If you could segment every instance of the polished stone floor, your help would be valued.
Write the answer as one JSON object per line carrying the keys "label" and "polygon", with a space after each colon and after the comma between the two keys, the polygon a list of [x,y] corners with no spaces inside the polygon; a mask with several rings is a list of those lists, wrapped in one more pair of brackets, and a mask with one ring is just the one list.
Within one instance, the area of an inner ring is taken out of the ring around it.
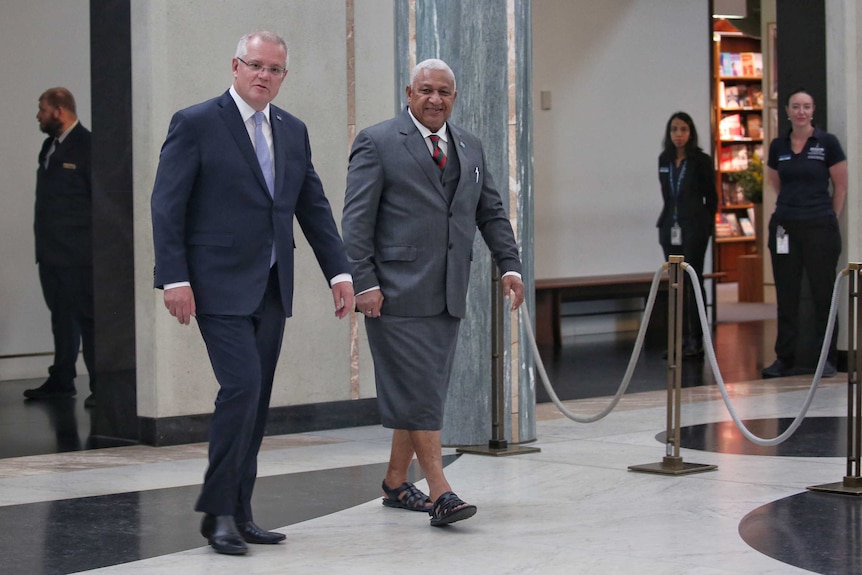
{"label": "polished stone floor", "polygon": [[[661,461],[665,453],[666,369],[657,348],[645,350],[629,392],[609,416],[592,424],[573,423],[548,402],[537,405],[537,453],[504,457],[460,456],[447,447],[447,475],[457,493],[480,508],[475,518],[443,529],[431,528],[425,515],[381,507],[378,490],[388,454],[389,432],[377,426],[265,438],[254,505],[260,525],[287,533],[287,542],[276,546],[253,546],[248,557],[217,556],[196,532],[199,518],[191,509],[206,462],[206,444],[153,448],[146,445],[87,450],[88,415],[80,397],[65,408],[23,403],[19,391],[35,382],[0,382],[0,547],[5,551],[0,574],[60,574],[81,572],[110,574],[313,573],[342,574],[430,573],[475,574],[569,573],[709,574],[861,573],[862,497],[807,492],[806,486],[840,481],[845,473],[846,373],[820,383],[806,422],[782,448],[761,453],[749,448],[733,425],[704,361],[686,362],[682,401],[683,460],[718,466],[715,471],[679,476],[631,472],[629,466]],[[715,335],[720,367],[736,409],[751,430],[765,437],[775,436],[798,414],[811,382],[803,376],[760,382],[759,369],[771,359],[772,321],[719,324]],[[568,339],[559,355],[543,349],[549,373],[568,409],[582,416],[601,411],[615,391],[631,350],[631,337],[592,337]],[[28,442],[36,448],[24,456]]]}

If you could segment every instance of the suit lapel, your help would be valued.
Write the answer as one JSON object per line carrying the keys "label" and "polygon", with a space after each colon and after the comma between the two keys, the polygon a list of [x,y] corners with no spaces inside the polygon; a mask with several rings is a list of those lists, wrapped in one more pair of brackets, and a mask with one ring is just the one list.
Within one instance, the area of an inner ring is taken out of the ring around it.
{"label": "suit lapel", "polygon": [[[471,166],[468,156],[468,152],[469,148],[462,138],[459,130],[451,124],[447,124],[452,141],[449,146],[449,154],[457,154],[458,159],[460,166],[460,171],[458,183],[452,200],[457,197],[471,176],[468,172]],[[473,167],[476,168],[475,164]]]}
{"label": "suit lapel", "polygon": [[286,174],[287,142],[288,135],[283,118],[281,110],[271,105],[270,108],[270,120],[273,138],[273,160],[275,164],[274,195],[277,196],[279,191],[283,188]]}
{"label": "suit lapel", "polygon": [[440,170],[434,162],[423,137],[414,124],[405,108],[401,116],[401,123],[400,130],[403,137],[403,143],[420,168],[441,196],[448,201],[440,176]]}
{"label": "suit lapel", "polygon": [[219,103],[220,108],[219,113],[229,132],[236,142],[239,149],[244,159],[249,163],[262,190],[269,198],[269,191],[246,128],[243,122],[240,114],[230,94],[226,92],[222,97]]}

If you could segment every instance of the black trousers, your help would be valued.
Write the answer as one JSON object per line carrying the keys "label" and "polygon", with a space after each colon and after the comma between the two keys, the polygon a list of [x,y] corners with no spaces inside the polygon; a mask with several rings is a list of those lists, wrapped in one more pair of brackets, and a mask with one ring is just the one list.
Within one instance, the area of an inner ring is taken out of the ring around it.
{"label": "black trousers", "polygon": [[263,300],[253,314],[246,316],[197,315],[197,322],[201,331],[219,387],[209,431],[209,464],[195,510],[215,515],[232,515],[238,523],[252,521],[251,500],[257,473],[257,457],[265,430],[275,370],[281,346],[285,323],[285,314],[280,295],[276,266],[272,267]]}
{"label": "black trousers", "polygon": [[83,356],[90,380],[90,390],[95,389],[94,311],[93,290],[93,267],[62,267],[39,264],[39,277],[44,298],[51,315],[51,321],[54,344],[54,363],[49,369],[51,383],[54,387],[62,389],[74,389],[74,380],[77,374],[76,365],[79,350],[83,341]]}
{"label": "black trousers", "polygon": [[[674,245],[662,243],[665,258],[666,262],[671,255],[682,255],[685,262],[693,267],[701,283],[701,293],[705,306],[707,301],[703,281],[703,276],[705,257],[709,241],[709,235],[687,239],[684,229],[683,234],[684,241],[682,245]],[[685,290],[683,316],[683,337],[701,339],[703,335],[703,330],[699,318],[693,285],[687,274],[684,282]]]}
{"label": "black trousers", "polygon": [[[776,356],[789,366],[794,366],[799,330],[799,306],[803,271],[808,279],[814,308],[815,326],[815,342],[822,343],[828,321],[832,294],[841,247],[841,239],[837,220],[834,215],[813,220],[791,221],[778,220],[774,214],[770,221],[768,245],[770,251],[776,290],[778,323],[775,350]],[[782,226],[789,237],[789,253],[779,255],[776,251],[777,225]],[[829,358],[834,364],[837,354],[837,340],[838,328],[836,324],[830,344]]]}

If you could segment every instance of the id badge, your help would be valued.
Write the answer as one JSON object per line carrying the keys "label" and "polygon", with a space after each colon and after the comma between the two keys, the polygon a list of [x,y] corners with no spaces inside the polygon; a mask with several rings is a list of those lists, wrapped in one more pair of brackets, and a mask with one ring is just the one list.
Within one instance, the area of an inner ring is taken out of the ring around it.
{"label": "id badge", "polygon": [[786,232],[782,226],[778,226],[776,232],[776,254],[789,254],[789,236]]}
{"label": "id badge", "polygon": [[678,224],[674,224],[671,230],[670,238],[671,244],[677,246],[682,245],[682,232],[681,228]]}

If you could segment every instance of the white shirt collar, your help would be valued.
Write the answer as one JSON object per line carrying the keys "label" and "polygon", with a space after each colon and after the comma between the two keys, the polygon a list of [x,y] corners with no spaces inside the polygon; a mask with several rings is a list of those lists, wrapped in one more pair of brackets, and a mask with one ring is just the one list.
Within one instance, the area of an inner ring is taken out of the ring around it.
{"label": "white shirt collar", "polygon": [[[232,84],[229,89],[230,94],[238,108],[244,123],[248,121],[253,116],[256,111],[249,104],[245,102],[235,89]],[[262,110],[268,122],[270,121],[270,106],[268,103],[267,106]]]}
{"label": "white shirt collar", "polygon": [[437,135],[443,141],[448,143],[447,130],[447,125],[446,121],[441,128],[437,132],[433,132],[416,119],[412,112],[408,106],[408,112],[411,119],[418,129],[424,139],[431,135]]}
{"label": "white shirt collar", "polygon": [[62,143],[71,131],[80,123],[77,119],[73,124],[58,137],[56,139],[58,143]]}

